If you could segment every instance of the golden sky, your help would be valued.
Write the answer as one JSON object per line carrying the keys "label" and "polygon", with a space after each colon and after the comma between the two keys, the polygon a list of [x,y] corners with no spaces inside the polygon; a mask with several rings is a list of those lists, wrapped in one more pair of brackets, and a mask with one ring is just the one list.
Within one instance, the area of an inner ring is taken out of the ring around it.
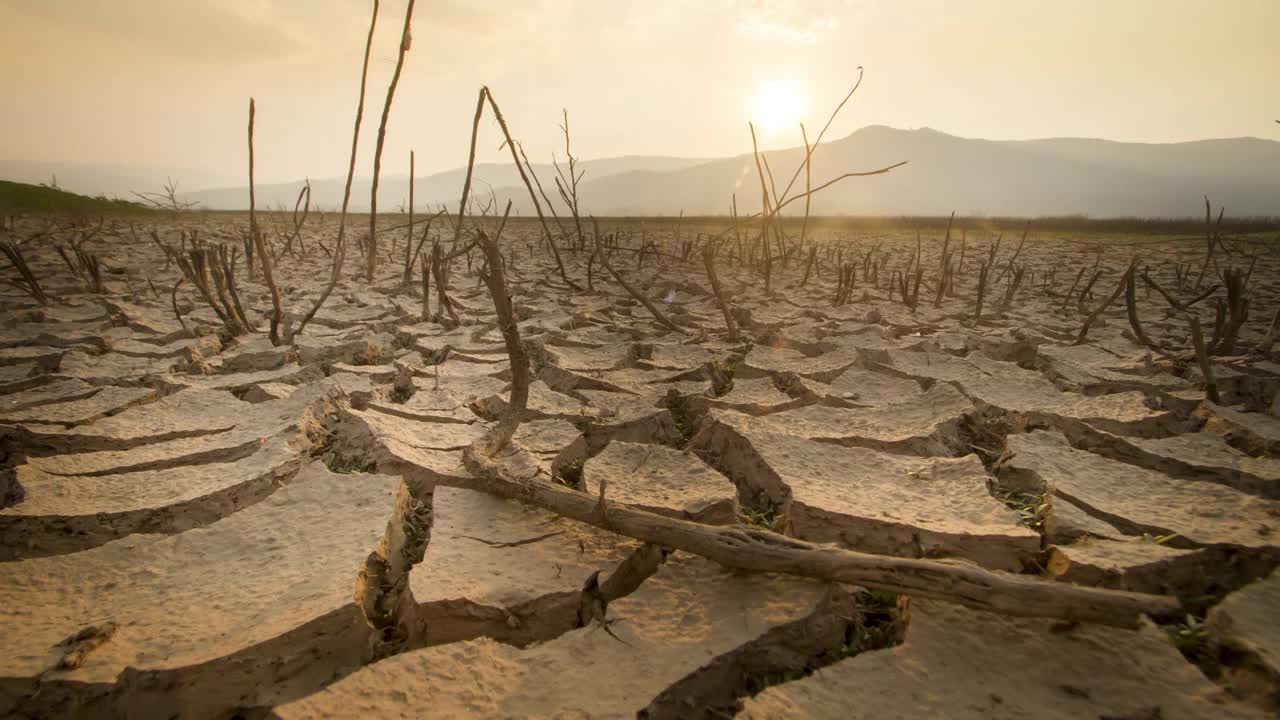
{"label": "golden sky", "polygon": [[[577,155],[587,158],[633,154],[719,157],[749,150],[748,118],[786,124],[798,113],[813,133],[864,65],[866,82],[827,137],[836,139],[866,124],[932,128],[963,136],[1007,139],[1076,136],[1150,142],[1245,136],[1280,139],[1280,0],[1075,0],[1071,2],[976,0],[528,0],[505,2],[420,0],[414,13],[413,38],[388,132],[383,172],[404,173],[409,149],[416,149],[419,174],[463,165],[477,87],[488,83],[532,160],[546,161],[556,149],[560,109],[569,109]],[[343,175],[371,0],[0,0],[0,53],[4,53],[0,159],[197,168],[211,177],[243,174],[247,99],[257,98],[257,168],[260,181]],[[379,18],[361,150],[370,151],[403,20],[404,0],[384,0]],[[765,130],[764,147],[799,145],[798,128]],[[500,161],[497,128],[486,122],[480,158]],[[356,168],[366,173],[372,157],[365,151]]]}

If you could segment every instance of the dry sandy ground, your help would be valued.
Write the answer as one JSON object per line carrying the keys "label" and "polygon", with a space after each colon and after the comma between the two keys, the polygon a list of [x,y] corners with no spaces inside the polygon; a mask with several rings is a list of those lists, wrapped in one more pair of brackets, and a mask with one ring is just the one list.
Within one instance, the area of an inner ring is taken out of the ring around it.
{"label": "dry sandy ground", "polygon": [[[1158,353],[1135,338],[1122,296],[1074,343],[1086,316],[1111,294],[1133,255],[1181,303],[1193,298],[1204,241],[1171,239],[1114,246],[1033,235],[1017,257],[1022,283],[1009,298],[1011,245],[998,252],[981,319],[974,321],[978,266],[990,242],[973,237],[950,292],[934,303],[941,242],[925,241],[919,304],[907,308],[894,278],[917,247],[914,238],[847,239],[823,230],[816,270],[800,254],[773,263],[770,289],[728,241],[717,264],[742,336],[731,340],[696,250],[685,261],[668,228],[646,228],[662,253],[635,254],[641,234],[627,225],[610,262],[677,327],[666,328],[595,263],[591,290],[573,291],[562,282],[534,224],[513,220],[503,237],[514,304],[536,377],[515,443],[527,451],[528,472],[659,515],[711,525],[750,523],[802,539],[885,556],[937,558],[1060,582],[1178,596],[1191,614],[1181,622],[1132,630],[1006,617],[953,605],[798,578],[731,571],[689,553],[673,552],[607,599],[597,591],[648,556],[639,542],[477,490],[462,455],[506,411],[512,375],[476,255],[455,260],[448,287],[460,323],[440,317],[434,279],[426,319],[419,285],[401,286],[405,231],[389,230],[376,279],[344,278],[302,334],[279,346],[266,338],[271,296],[238,260],[238,298],[258,332],[232,337],[210,306],[147,235],[112,220],[83,247],[104,262],[104,293],[89,292],[53,250],[81,232],[65,225],[23,249],[51,302],[44,307],[10,284],[0,294],[0,717],[552,717],[953,718],[1090,717],[1138,720],[1275,716],[1280,673],[1280,364],[1257,347],[1280,300],[1280,257],[1260,253],[1248,279],[1251,307],[1235,350],[1210,361],[1220,400],[1208,403],[1185,316],[1142,282],[1133,304]],[[423,553],[405,584],[407,634],[392,651],[365,619],[370,555],[391,537],[416,536]],[[275,268],[286,314],[298,319],[324,288],[336,222],[320,217],[304,230],[305,252],[280,255]],[[238,243],[243,216],[190,214],[156,221],[161,242]],[[858,265],[850,303],[835,305],[837,259]],[[563,250],[570,277],[585,288],[589,253]],[[1216,323],[1218,291],[1192,308],[1210,335]],[[1072,280],[1096,263],[1104,272],[1083,302]],[[1243,243],[1218,266],[1248,266]],[[23,219],[12,232],[25,238],[39,223]],[[348,247],[348,276],[363,263]],[[1219,282],[1211,265],[1201,290]]]}

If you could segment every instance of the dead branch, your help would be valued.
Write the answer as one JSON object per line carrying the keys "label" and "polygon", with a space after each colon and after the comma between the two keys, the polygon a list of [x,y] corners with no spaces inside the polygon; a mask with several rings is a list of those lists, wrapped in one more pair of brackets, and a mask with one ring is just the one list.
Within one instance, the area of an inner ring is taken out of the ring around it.
{"label": "dead branch", "polygon": [[[311,198],[311,187],[309,183],[309,178],[306,178],[297,198],[293,212],[292,221],[293,229],[284,246],[284,252],[293,255],[292,247],[295,240],[298,244],[298,251],[305,254],[305,250],[301,235],[301,229],[306,220],[309,213]],[[299,217],[299,209],[300,205],[302,210],[301,217]]]}
{"label": "dead branch", "polygon": [[255,324],[250,321],[239,298],[237,285],[235,277],[236,249],[233,245],[228,253],[228,244],[220,244],[217,248],[217,262],[211,266],[215,285],[221,292],[225,287],[225,292],[231,299],[230,307],[241,324],[248,331],[253,332],[257,331]]}
{"label": "dead branch", "polygon": [[381,156],[385,140],[386,128],[394,96],[402,70],[406,53],[409,51],[412,41],[410,29],[415,0],[408,0],[397,60],[388,88],[376,139],[374,157],[373,174],[371,183],[370,222],[369,238],[366,250],[366,281],[373,282],[377,259],[377,232],[376,228],[377,214],[377,195],[381,165]]}
{"label": "dead branch", "polygon": [[[422,248],[428,238],[430,232],[431,226],[435,220],[445,214],[446,210],[442,209],[440,211],[428,217],[416,247],[414,247],[410,241],[407,251],[404,272],[402,282],[406,286],[412,281],[412,272],[414,264],[421,255]],[[425,260],[422,266],[426,267]]]}
{"label": "dead branch", "polygon": [[461,199],[452,241],[452,246],[456,248],[461,240],[463,224],[466,214],[468,199],[472,182],[478,136],[478,128],[483,112],[488,90],[483,86],[479,92],[473,121],[468,163],[463,186]]}
{"label": "dead branch", "polygon": [[1022,284],[1026,269],[1025,265],[1020,265],[1015,267],[1001,304],[1001,311],[1007,311],[1012,305],[1014,299]]}
{"label": "dead branch", "polygon": [[339,222],[338,234],[333,253],[333,262],[329,282],[313,306],[303,317],[296,328],[286,331],[285,341],[289,342],[305,328],[322,306],[332,292],[340,278],[345,254],[345,229],[358,146],[360,125],[362,120],[370,52],[377,19],[379,4],[378,0],[374,0],[373,11],[364,54],[358,103],[353,132],[352,147]]}
{"label": "dead branch", "polygon": [[171,304],[174,314],[184,331],[189,331],[183,318],[179,310],[176,298],[178,289],[185,280],[185,275],[178,278],[171,291]]}
{"label": "dead branch", "polygon": [[767,296],[771,292],[772,258],[769,242],[770,219],[772,215],[770,197],[763,168],[753,123],[748,122],[753,145],[753,155],[762,194],[760,220],[760,235],[764,258],[763,271],[765,283],[764,291]]}
{"label": "dead branch", "polygon": [[1206,392],[1206,399],[1216,404],[1220,401],[1216,381],[1203,338],[1199,320],[1196,316],[1191,315],[1189,319],[1191,330],[1191,335],[1196,357],[1201,369],[1205,384]]}
{"label": "dead branch", "polygon": [[268,287],[271,297],[273,309],[269,330],[269,338],[273,345],[280,345],[279,329],[283,315],[279,290],[274,279],[272,258],[265,245],[265,240],[256,222],[254,178],[254,136],[255,104],[254,99],[250,97],[248,131],[250,209],[250,234],[257,248],[264,280]]}
{"label": "dead branch", "polygon": [[1122,277],[1116,288],[1111,295],[1085,318],[1080,331],[1076,338],[1072,344],[1077,345],[1083,344],[1091,326],[1112,303],[1114,303],[1126,286],[1127,280],[1127,273],[1126,276]]}
{"label": "dead branch", "polygon": [[[634,298],[647,308],[658,322],[673,331],[680,332],[679,328],[647,297],[637,290],[616,271],[609,262],[605,253],[600,253],[598,257],[601,264],[610,275]],[[600,236],[598,226],[593,216],[592,220],[598,244]]]}
{"label": "dead branch", "polygon": [[973,324],[976,325],[980,320],[988,282],[988,278],[991,267],[990,261],[979,263],[978,283],[976,303],[973,319]]}
{"label": "dead branch", "polygon": [[1218,230],[1221,224],[1225,208],[1221,206],[1216,228],[1212,223],[1211,205],[1207,194],[1204,198],[1205,202],[1205,232],[1207,247],[1206,256],[1196,279],[1193,289],[1198,290],[1210,264],[1216,264],[1215,249],[1219,243]]}
{"label": "dead branch", "polygon": [[1280,308],[1276,309],[1267,331],[1264,336],[1259,342],[1257,346],[1257,351],[1264,355],[1270,353],[1272,347],[1280,330]]}
{"label": "dead branch", "polygon": [[516,480],[509,477],[480,442],[464,451],[464,462],[474,477],[464,483],[466,487],[543,508],[569,518],[659,546],[694,553],[727,567],[757,572],[774,572],[850,584],[961,604],[972,608],[1018,616],[1051,618],[1136,628],[1144,614],[1172,618],[1182,611],[1176,598],[1064,584],[993,571],[968,563],[881,556],[810,543],[748,526],[716,527],[658,515],[615,502],[602,514],[598,500],[584,493],[533,478]]}
{"label": "dead branch", "polygon": [[430,279],[430,271],[428,262],[425,259],[419,264],[421,272],[422,298],[422,309],[420,318],[423,322],[431,319],[429,301]]}
{"label": "dead branch", "polygon": [[563,123],[561,127],[564,136],[568,170],[567,175],[562,171],[553,154],[553,164],[557,173],[556,183],[561,197],[571,211],[573,217],[577,239],[577,246],[579,250],[585,248],[585,240],[581,223],[578,198],[578,185],[585,172],[577,170],[578,159],[571,153],[571,141],[570,128],[566,109],[562,109]]}
{"label": "dead branch", "polygon": [[[431,271],[436,281],[438,306],[436,316],[437,321],[451,328],[456,327],[460,324],[460,320],[447,293],[448,274],[446,261],[439,242],[433,242],[431,257]],[[444,320],[444,313],[448,313],[449,321]]]}
{"label": "dead branch", "polygon": [[42,288],[27,262],[20,247],[15,243],[7,241],[0,241],[0,249],[17,272],[21,278],[13,283],[26,292],[41,305],[49,305],[49,298]]}
{"label": "dead branch", "polygon": [[1135,266],[1131,265],[1124,277],[1126,310],[1131,327],[1138,341],[1143,345],[1159,352],[1163,352],[1163,348],[1152,340],[1145,332],[1141,324],[1136,303],[1136,277]]}
{"label": "dead branch", "polygon": [[64,262],[89,293],[102,294],[106,292],[101,273],[101,264],[97,255],[87,253],[83,250],[78,248],[74,249],[75,258],[74,262],[63,246],[56,244],[55,249]]}
{"label": "dead branch", "polygon": [[502,114],[491,91],[487,88],[482,88],[482,97],[486,98],[503,134],[514,163],[528,192],[537,214],[545,237],[551,249],[562,281],[576,292],[583,289],[568,278],[558,248],[548,226],[540,203],[528,176],[533,171],[531,167],[527,171],[518,154],[518,150]]}
{"label": "dead branch", "polygon": [[487,269],[481,273],[494,303],[499,329],[502,333],[508,353],[512,381],[506,413],[485,438],[479,451],[490,457],[507,446],[519,425],[527,406],[530,378],[529,357],[520,335],[505,277],[504,262],[497,242],[488,238],[484,231],[479,230],[479,243],[487,263]]}
{"label": "dead branch", "polygon": [[166,183],[162,186],[163,192],[143,192],[131,191],[131,194],[152,208],[177,212],[189,210],[199,204],[195,201],[182,201],[177,198],[177,192],[179,183],[171,178],[166,178]]}
{"label": "dead branch", "polygon": [[1229,266],[1221,273],[1226,292],[1226,303],[1227,317],[1220,341],[1216,341],[1210,350],[1210,354],[1231,355],[1235,352],[1239,333],[1247,319],[1251,300],[1251,292],[1247,285],[1247,276],[1245,272]]}
{"label": "dead branch", "polygon": [[1004,265],[1004,268],[994,281],[998,283],[1011,269],[1022,251],[1029,230],[1030,222],[1029,220],[1024,227],[1019,243],[1014,253]]}
{"label": "dead branch", "polygon": [[[413,264],[416,259],[416,253],[413,242],[415,178],[415,155],[413,150],[410,150],[409,196],[406,251],[401,285],[408,287],[412,279],[412,272]],[[418,249],[420,252],[420,243]]]}
{"label": "dead branch", "polygon": [[[811,209],[812,186],[811,177],[811,160],[812,151],[804,124],[800,122],[800,129],[805,148],[805,159],[804,163],[805,179],[805,209],[799,238],[799,242],[802,246],[806,238]],[[810,254],[810,263],[812,263],[814,256],[813,248]],[[807,281],[808,273],[808,267],[806,267],[805,277]]]}
{"label": "dead branch", "polygon": [[714,264],[717,246],[715,243],[706,243],[702,250],[705,269],[718,305],[724,317],[729,341],[738,341],[738,328],[724,294]]}

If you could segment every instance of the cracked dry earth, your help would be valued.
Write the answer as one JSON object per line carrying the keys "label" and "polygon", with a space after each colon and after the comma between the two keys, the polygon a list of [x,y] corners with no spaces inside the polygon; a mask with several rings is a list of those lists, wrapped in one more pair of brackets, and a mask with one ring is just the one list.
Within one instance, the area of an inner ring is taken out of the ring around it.
{"label": "cracked dry earth", "polygon": [[[114,222],[90,245],[107,266],[103,294],[86,293],[42,240],[26,246],[27,259],[53,301],[42,307],[10,287],[0,297],[0,421],[5,465],[0,496],[0,717],[254,718],[387,717],[1111,718],[1132,720],[1275,717],[1280,676],[1280,364],[1259,353],[1213,358],[1220,402],[1209,403],[1195,358],[1156,355],[1134,340],[1122,302],[1100,315],[1083,344],[1072,344],[1085,313],[1061,300],[1069,284],[1049,269],[1093,261],[1093,254],[1049,238],[1029,240],[1021,258],[1033,276],[1008,304],[990,301],[980,323],[972,323],[977,268],[960,269],[950,295],[909,310],[887,287],[916,243],[880,245],[888,258],[877,283],[858,275],[851,303],[833,306],[836,277],[830,259],[802,284],[803,261],[776,265],[768,296],[759,273],[728,256],[718,263],[742,336],[731,341],[700,263],[682,261],[668,232],[663,258],[616,251],[611,261],[679,327],[667,330],[597,266],[591,292],[562,286],[533,224],[513,220],[503,243],[520,331],[534,358],[529,403],[513,443],[526,450],[531,474],[653,514],[711,525],[748,523],[809,541],[892,557],[937,558],[1064,583],[1178,596],[1189,617],[1127,629],[1002,615],[944,602],[797,577],[729,570],[692,553],[666,551],[479,489],[462,456],[507,409],[511,372],[490,296],[460,257],[448,286],[461,325],[422,320],[420,292],[400,286],[403,238],[373,283],[347,278],[293,343],[274,347],[262,332],[232,338],[188,284],[169,297],[179,273],[155,245]],[[366,619],[369,566],[392,535],[423,549],[395,610],[411,624],[392,650]],[[287,313],[300,317],[322,289],[335,222],[311,227],[304,256],[279,258],[276,269]],[[1254,318],[1242,329],[1239,347],[1254,347],[1278,301],[1280,261],[1263,255],[1252,272]],[[1156,342],[1187,348],[1187,329],[1158,296],[1138,292],[1137,307]],[[166,241],[197,227],[208,241],[235,241],[236,215],[189,215],[158,226]],[[1144,261],[1165,284],[1175,263],[1199,263],[1200,242],[1143,245]],[[272,306],[267,289],[240,269],[240,298],[261,329]],[[1111,291],[1132,251],[1112,249],[1092,305]],[[588,254],[563,251],[570,275],[585,287]],[[1195,307],[1212,329],[1212,305]]]}

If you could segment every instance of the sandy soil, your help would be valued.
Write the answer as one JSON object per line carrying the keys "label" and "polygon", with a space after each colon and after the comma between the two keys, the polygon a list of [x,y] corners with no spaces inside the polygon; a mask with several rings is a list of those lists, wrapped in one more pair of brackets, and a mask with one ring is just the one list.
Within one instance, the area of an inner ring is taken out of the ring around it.
{"label": "sandy soil", "polygon": [[[816,269],[799,253],[773,261],[769,286],[731,236],[716,264],[741,336],[731,339],[696,250],[688,255],[662,223],[603,222],[621,238],[609,261],[672,322],[668,328],[595,264],[589,291],[563,283],[535,222],[513,219],[502,236],[515,311],[535,374],[508,470],[669,518],[714,525],[742,524],[866,553],[937,560],[1068,583],[1179,597],[1188,617],[1131,630],[1005,617],[945,603],[797,578],[732,571],[684,551],[666,554],[610,532],[481,491],[462,456],[509,409],[512,370],[476,254],[454,260],[447,288],[458,322],[440,311],[435,277],[425,317],[420,284],[400,284],[406,239],[398,218],[385,217],[384,257],[372,282],[356,275],[358,247],[348,246],[348,272],[301,334],[275,345],[266,336],[272,305],[267,286],[238,259],[238,300],[256,331],[233,336],[216,311],[151,239],[112,219],[82,248],[103,260],[105,293],[89,292],[53,250],[83,232],[65,221],[22,251],[52,302],[42,306],[13,284],[0,289],[0,713],[10,717],[829,717],[1098,717],[1139,719],[1272,716],[1280,706],[1280,575],[1280,363],[1261,342],[1280,298],[1280,257],[1260,252],[1248,281],[1251,309],[1232,350],[1209,359],[1219,399],[1209,403],[1203,369],[1191,351],[1187,313],[1197,316],[1211,342],[1231,321],[1222,288],[1184,313],[1139,281],[1133,307],[1154,349],[1136,337],[1122,294],[1075,343],[1086,316],[1112,293],[1132,256],[1181,303],[1196,297],[1203,239],[1089,240],[1033,234],[1008,273],[1009,243],[997,253],[981,318],[974,319],[978,271],[992,238],[971,236],[949,292],[936,295],[941,240],[924,240],[919,303],[908,308],[895,279],[917,248],[913,234],[859,240],[822,228]],[[301,234],[306,251],[279,254],[274,264],[287,326],[293,328],[325,288],[337,219],[315,216]],[[155,219],[160,242],[239,245],[244,216],[193,213]],[[850,302],[834,305],[837,261],[857,265]],[[589,252],[561,250],[571,279],[586,288]],[[1070,281],[1096,263],[1102,274],[1087,296]],[[12,234],[25,238],[44,221],[17,219]],[[1243,244],[1218,267],[1246,265]],[[641,236],[654,240],[660,252],[635,253]],[[713,230],[690,222],[683,241]],[[283,216],[259,220],[287,235]],[[1211,266],[1200,290],[1220,282]]]}

